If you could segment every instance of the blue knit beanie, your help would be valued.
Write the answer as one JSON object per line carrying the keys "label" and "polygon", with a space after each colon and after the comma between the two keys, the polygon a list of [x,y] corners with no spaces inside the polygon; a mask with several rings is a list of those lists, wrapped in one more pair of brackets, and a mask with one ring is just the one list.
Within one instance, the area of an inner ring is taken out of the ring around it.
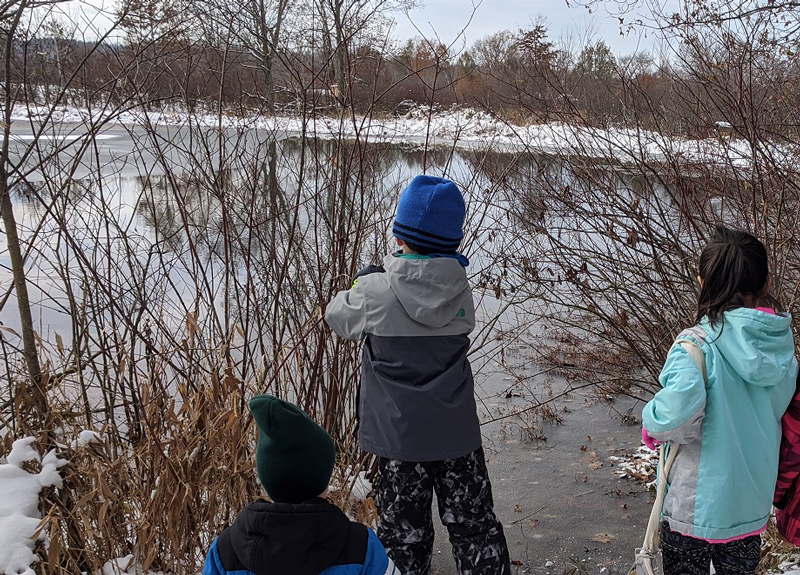
{"label": "blue knit beanie", "polygon": [[393,227],[394,236],[413,245],[444,253],[451,253],[457,250],[463,237],[463,228],[466,212],[464,199],[456,184],[447,179],[424,175],[420,175],[415,177],[401,194]]}

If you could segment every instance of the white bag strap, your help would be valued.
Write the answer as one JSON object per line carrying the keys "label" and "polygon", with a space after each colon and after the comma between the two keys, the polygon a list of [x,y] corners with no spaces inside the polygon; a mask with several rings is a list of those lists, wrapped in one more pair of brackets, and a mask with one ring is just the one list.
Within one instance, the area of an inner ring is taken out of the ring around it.
{"label": "white bag strap", "polygon": [[698,344],[689,339],[678,338],[675,343],[679,343],[688,353],[700,369],[705,383],[707,384],[707,378],[705,358],[702,350]]}
{"label": "white bag strap", "polygon": [[658,539],[661,514],[666,493],[666,487],[668,475],[679,449],[679,444],[670,445],[665,461],[665,453],[666,449],[665,444],[662,443],[659,448],[659,462],[656,497],[648,522],[642,547],[643,550],[650,553],[654,553],[660,545],[660,541]]}
{"label": "white bag strap", "polygon": [[[668,475],[679,449],[679,444],[670,444],[668,449],[662,442],[659,451],[659,461],[656,498],[649,519],[642,548],[646,552],[654,553],[660,545],[660,536],[659,525],[664,502]],[[681,345],[693,359],[702,373],[704,382],[707,382],[705,358],[701,348],[692,340],[679,338],[674,342]],[[665,460],[665,450],[667,454]]]}

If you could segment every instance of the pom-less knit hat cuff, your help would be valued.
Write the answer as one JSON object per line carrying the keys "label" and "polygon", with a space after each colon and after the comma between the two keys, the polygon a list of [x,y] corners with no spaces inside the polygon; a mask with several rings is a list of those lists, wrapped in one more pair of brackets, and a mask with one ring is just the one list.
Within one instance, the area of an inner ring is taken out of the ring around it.
{"label": "pom-less knit hat cuff", "polygon": [[403,225],[395,221],[393,227],[393,235],[402,240],[420,246],[446,252],[452,252],[457,250],[461,242],[461,238],[455,239],[448,238]]}

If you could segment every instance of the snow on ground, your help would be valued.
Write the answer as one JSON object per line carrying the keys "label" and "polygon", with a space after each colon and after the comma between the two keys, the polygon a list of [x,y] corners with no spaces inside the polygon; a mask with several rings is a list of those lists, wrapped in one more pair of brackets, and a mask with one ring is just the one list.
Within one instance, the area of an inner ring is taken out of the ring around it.
{"label": "snow on ground", "polygon": [[658,451],[654,451],[643,445],[633,454],[622,456],[611,456],[609,459],[616,464],[615,474],[617,477],[631,479],[644,484],[649,488],[654,488],[659,457]]}
{"label": "snow on ground", "polygon": [[138,563],[135,560],[134,555],[130,554],[125,557],[114,559],[106,563],[97,575],[164,575],[164,572],[160,572],[149,571],[145,574]]}
{"label": "snow on ground", "polygon": [[795,556],[785,560],[780,564],[776,570],[769,572],[774,574],[795,575],[800,575],[800,556]]}
{"label": "snow on ground", "polygon": [[[39,530],[41,515],[38,508],[40,491],[46,487],[62,487],[62,481],[58,469],[68,462],[57,458],[54,451],[50,451],[42,459],[33,446],[34,438],[25,438],[15,441],[5,463],[0,463],[0,544],[0,573],[11,575],[34,575],[32,564],[38,561],[38,557],[34,552],[36,541],[46,541],[46,533]],[[30,461],[41,462],[41,472],[32,473],[24,469],[23,464]]]}
{"label": "snow on ground", "polygon": [[[721,137],[701,139],[674,138],[646,130],[622,128],[607,130],[559,123],[516,125],[505,122],[484,111],[458,107],[435,110],[422,106],[413,109],[404,116],[387,118],[314,116],[306,118],[291,115],[241,117],[203,113],[192,114],[178,111],[126,111],[110,116],[72,107],[51,108],[33,105],[18,104],[13,111],[12,120],[38,122],[48,118],[57,123],[77,123],[96,122],[104,118],[113,123],[127,125],[190,126],[258,129],[293,135],[306,134],[324,139],[343,138],[388,143],[446,144],[466,148],[480,146],[511,151],[522,150],[550,154],[572,154],[584,157],[611,158],[624,164],[639,160],[662,162],[669,158],[679,158],[687,163],[718,164],[739,170],[749,168],[753,154],[751,145],[746,141]],[[760,141],[761,153],[769,153],[776,161],[793,159],[800,151]],[[61,136],[67,139],[75,134]]]}
{"label": "snow on ground", "polygon": [[[367,499],[373,488],[372,484],[367,477],[366,471],[361,471],[354,475],[353,468],[349,466],[344,473],[346,485],[350,488],[350,497],[351,501],[362,501]],[[338,481],[334,480],[329,487],[329,491],[332,493],[340,490],[342,487]]]}

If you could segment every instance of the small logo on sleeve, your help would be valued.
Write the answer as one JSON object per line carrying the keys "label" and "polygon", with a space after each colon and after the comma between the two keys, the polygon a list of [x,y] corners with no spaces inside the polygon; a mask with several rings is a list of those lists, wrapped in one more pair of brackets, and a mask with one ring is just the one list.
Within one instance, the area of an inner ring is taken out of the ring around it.
{"label": "small logo on sleeve", "polygon": [[466,312],[464,308],[460,308],[456,315],[457,318],[461,318],[466,317]]}

